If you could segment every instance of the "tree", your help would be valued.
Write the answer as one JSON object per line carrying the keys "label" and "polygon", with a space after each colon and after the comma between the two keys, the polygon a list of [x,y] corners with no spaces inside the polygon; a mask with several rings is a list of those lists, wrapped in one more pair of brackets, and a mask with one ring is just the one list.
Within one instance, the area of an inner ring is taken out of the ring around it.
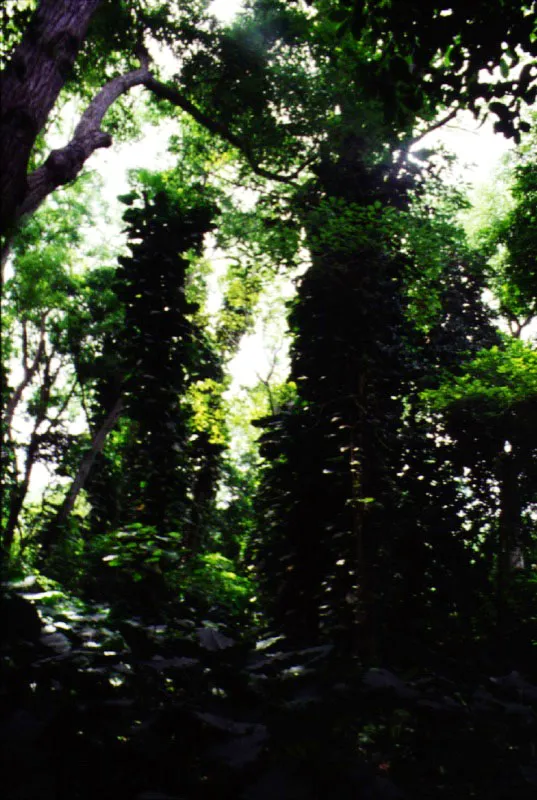
{"label": "tree", "polygon": [[[273,157],[286,139],[292,153],[298,153],[291,128],[301,125],[297,118],[290,127],[280,122],[271,103],[281,107],[283,83],[279,82],[279,95],[274,93],[274,70],[266,71],[268,52],[279,48],[276,31],[289,43],[307,40],[309,27],[318,32],[317,49],[330,58],[349,50],[346,27],[350,12],[348,4],[318,2],[320,25],[310,23],[309,16],[271,0],[257,3],[256,48],[250,46],[252,28],[247,25],[221,35],[203,12],[203,4],[192,0],[186,14],[180,4],[154,5],[137,0],[121,5],[93,0],[73,4],[62,0],[41,0],[20,39],[15,44],[0,78],[2,117],[0,123],[0,155],[5,166],[0,187],[0,206],[4,231],[8,233],[21,216],[33,212],[51,191],[75,179],[94,150],[111,145],[111,134],[101,127],[105,116],[114,103],[134,86],[142,85],[155,96],[179,108],[241,152],[252,169],[261,177],[288,180],[293,177],[264,167],[269,132]],[[515,122],[521,100],[531,103],[535,96],[533,66],[524,66],[518,80],[483,84],[476,79],[480,69],[500,67],[505,75],[520,59],[517,48],[534,55],[532,4],[504,3],[491,14],[487,4],[481,2],[473,12],[461,4],[446,14],[409,5],[401,15],[400,10],[387,12],[382,4],[356,5],[350,26],[365,56],[355,75],[361,93],[382,97],[388,117],[400,127],[417,118],[433,119],[440,105],[447,106],[451,116],[462,105],[476,109],[482,100],[499,116],[498,128],[507,135],[516,135]],[[64,88],[84,97],[100,83],[100,87],[82,115],[69,144],[50,153],[41,166],[30,167],[33,148]],[[182,78],[175,85],[161,81],[147,54],[150,42],[169,45],[174,53],[186,58]],[[513,108],[497,101],[508,93],[515,99]],[[285,95],[297,97],[296,88],[288,85]],[[205,86],[196,77],[203,65]],[[10,12],[19,20],[17,5],[10,5]],[[285,78],[285,68],[278,63],[277,72]],[[378,51],[378,40],[391,44]]]}
{"label": "tree", "polygon": [[[0,206],[4,233],[8,235],[18,219],[33,212],[53,190],[74,180],[91,154],[98,148],[111,146],[112,136],[101,127],[105,116],[116,101],[133,87],[143,85],[155,95],[184,110],[211,131],[245,152],[255,170],[256,164],[247,144],[226,125],[199,110],[183,92],[158,80],[151,69],[146,43],[151,40],[172,45],[176,54],[194,44],[207,41],[210,19],[200,11],[204,4],[193,0],[185,17],[178,3],[169,8],[153,7],[143,2],[134,2],[118,9],[115,3],[88,0],[74,5],[63,0],[41,0],[20,41],[16,45],[0,77],[0,93],[2,112],[0,127],[0,154],[5,165],[0,186]],[[74,89],[75,94],[85,96],[99,79],[104,82],[84,111],[70,141],[65,147],[52,151],[43,163],[28,173],[33,148],[64,88]],[[70,80],[78,55],[82,65],[76,72],[76,82]],[[111,78],[110,71],[118,68],[125,70]],[[141,65],[133,68],[136,59]]]}
{"label": "tree", "polygon": [[[186,533],[191,513],[187,497],[192,477],[193,440],[202,438],[189,430],[190,411],[185,399],[189,385],[211,378],[221,378],[218,364],[193,319],[197,307],[186,298],[187,272],[192,256],[200,251],[204,235],[211,227],[216,208],[196,184],[178,195],[158,187],[166,182],[153,175],[153,185],[147,184],[140,194],[135,191],[123,199],[129,207],[123,216],[128,225],[130,257],[119,256],[119,268],[114,272],[110,285],[123,316],[105,336],[101,351],[93,363],[85,364],[94,378],[92,419],[93,437],[58,513],[48,527],[42,543],[46,553],[59,536],[80,491],[87,483],[94,517],[101,521],[101,533],[115,521],[119,526],[137,521],[162,533],[178,528]],[[106,456],[101,456],[108,435],[121,415],[127,428],[120,450],[121,477],[110,473]],[[203,454],[197,453],[197,487],[214,446],[204,439]],[[111,484],[120,508],[103,520],[102,500],[110,494]],[[92,475],[92,467],[98,463],[97,475]],[[79,376],[84,366],[79,357]]]}
{"label": "tree", "polygon": [[[520,49],[534,58],[537,54],[535,39],[535,2],[499,3],[492,7],[484,0],[472,3],[471,7],[461,2],[426,5],[408,0],[403,3],[365,2],[361,0],[310,0],[309,4],[336,27],[340,38],[350,37],[372,49],[374,66],[373,73],[365,79],[371,92],[380,94],[385,107],[385,114],[400,128],[405,119],[416,117],[433,120],[439,105],[448,110],[446,118],[452,118],[457,108],[467,108],[479,117],[487,107],[496,117],[495,130],[518,141],[521,133],[529,130],[529,123],[519,117],[523,101],[531,107],[537,96],[535,63],[526,60]],[[484,78],[484,70],[491,75],[498,68],[502,76],[501,87]],[[513,67],[521,67],[517,77],[510,73]]]}
{"label": "tree", "polygon": [[[92,185],[84,181],[41,211],[19,231],[13,242],[12,274],[4,286],[2,322],[2,351],[6,376],[3,415],[2,459],[8,477],[5,499],[8,504],[4,520],[4,548],[8,554],[13,542],[34,467],[39,460],[61,461],[65,450],[72,443],[65,429],[68,416],[74,409],[78,395],[75,371],[66,346],[67,330],[72,323],[82,299],[84,284],[74,269],[74,247],[82,244],[81,229],[88,219],[94,195]],[[12,387],[9,383],[15,359],[20,362],[19,375]],[[18,432],[26,416],[29,432]],[[82,259],[88,254],[81,251],[77,258]],[[18,467],[17,460],[25,462]]]}
{"label": "tree", "polygon": [[497,228],[489,233],[489,244],[504,249],[498,255],[492,270],[491,282],[500,302],[500,312],[507,316],[513,335],[520,336],[525,327],[537,316],[537,280],[536,241],[535,234],[537,219],[537,140],[535,133],[529,148],[520,153],[514,168],[514,180],[511,191],[513,207],[498,224]]}
{"label": "tree", "polygon": [[434,403],[443,408],[452,428],[454,419],[466,419],[463,429],[471,425],[482,449],[482,472],[488,475],[488,486],[498,490],[496,504],[487,503],[495,508],[495,517],[489,522],[489,540],[495,543],[490,547],[497,584],[497,611],[501,629],[509,623],[509,604],[517,573],[531,560],[533,551],[531,512],[535,498],[530,476],[534,468],[535,444],[530,421],[534,400],[534,348],[531,330],[536,315],[534,271],[535,257],[533,218],[536,210],[534,189],[535,137],[533,133],[525,137],[504,167],[506,204],[487,216],[479,228],[472,232],[473,247],[485,260],[485,272],[500,322],[510,333],[480,352],[449,388],[445,381],[434,394]]}
{"label": "tree", "polygon": [[[63,86],[69,72],[84,41],[91,18],[99,5],[99,0],[89,0],[76,4],[50,1],[40,3],[21,42],[17,46],[0,79],[0,94],[2,109],[2,116],[0,124],[0,154],[5,167],[2,171],[0,195],[0,210],[4,226],[10,226],[16,215],[16,209],[22,205],[29,192],[26,182],[31,153],[38,135],[43,128]],[[59,162],[56,168],[52,157],[49,166],[51,177],[56,170],[61,173],[62,166]],[[66,171],[64,183],[69,179]],[[60,177],[56,185],[62,182]]]}
{"label": "tree", "polygon": [[[310,557],[317,562],[301,570],[307,584],[294,594],[309,606],[312,630],[317,627],[324,593],[334,591],[325,616],[337,629],[358,618],[357,587],[371,610],[370,632],[381,609],[376,597],[382,560],[390,549],[388,534],[380,533],[384,521],[395,514],[399,470],[412,455],[404,419],[416,393],[412,341],[416,327],[431,335],[435,304],[424,302],[427,288],[445,281],[463,297],[462,282],[473,279],[459,255],[441,259],[437,270],[411,252],[420,236],[418,225],[405,235],[411,201],[424,200],[422,220],[427,220],[424,173],[434,168],[427,153],[419,166],[405,157],[411,143],[465,105],[478,113],[487,103],[505,135],[516,135],[521,102],[533,98],[533,66],[521,64],[521,74],[511,81],[508,70],[534,48],[531,6],[506,3],[493,17],[494,38],[483,27],[485,6],[421,10],[407,3],[411,16],[382,3],[359,4],[313,2],[314,15],[304,7],[260,0],[229,30],[218,29],[194,2],[191,20],[174,4],[167,8],[139,2],[123,5],[114,21],[111,3],[85,4],[73,15],[71,35],[63,3],[44,0],[17,46],[1,80],[12,112],[18,102],[20,120],[34,118],[33,132],[24,134],[5,189],[8,230],[56,187],[75,178],[94,148],[108,144],[111,137],[101,129],[105,114],[133,85],[143,85],[155,100],[160,113],[170,113],[170,105],[188,113],[207,133],[203,147],[216,135],[241,153],[239,178],[260,190],[266,178],[274,181],[263,196],[262,225],[254,221],[257,250],[267,243],[291,261],[299,247],[302,229],[313,260],[292,315],[295,337],[293,380],[299,387],[294,413],[286,406],[273,423],[295,426],[306,447],[306,432],[316,419],[330,443],[319,442],[310,475],[333,475],[333,505],[314,514],[319,551],[314,555],[302,542],[298,565]],[[172,483],[181,472],[162,428],[154,436],[147,424],[147,404],[160,405],[163,418],[184,428],[189,412],[176,401],[191,390],[179,372],[165,368],[173,338],[184,369],[196,369],[189,347],[179,348],[180,332],[164,337],[144,319],[150,311],[162,325],[183,307],[171,282],[157,271],[147,274],[143,244],[135,243],[134,259],[120,262],[123,279],[113,289],[126,310],[127,344],[117,349],[117,329],[102,336],[109,363],[119,356],[117,378],[103,371],[94,386],[91,441],[63,506],[67,515],[91,468],[105,439],[125,394],[123,440],[115,443],[125,459],[125,501],[132,515],[136,496],[144,522],[162,529],[183,512],[166,512],[171,496],[184,496],[186,487],[147,478],[158,454]],[[62,91],[65,96],[91,97],[71,142],[34,169],[23,186],[38,136]],[[250,323],[260,281],[244,260],[229,285],[218,338],[228,357]],[[442,360],[439,345],[431,359],[446,369],[454,342],[469,335],[449,326],[474,325],[480,341],[488,336],[474,297],[466,319],[463,302],[450,317],[448,293],[435,290],[436,306],[446,312],[436,339],[447,341]],[[190,433],[198,445],[195,487],[189,487],[203,507],[215,477],[211,435]],[[172,81],[162,82],[147,53],[155,40],[182,57],[181,74]],[[327,541],[326,532],[340,503],[346,508],[339,521],[347,555]],[[218,381],[218,365],[200,345],[197,355],[208,367],[202,381]],[[164,234],[131,218],[158,247],[165,249]],[[163,373],[156,379],[149,354],[160,346]],[[500,67],[501,80],[483,83],[479,70]],[[38,99],[33,79],[40,63],[46,88]],[[72,356],[79,379],[83,365],[74,334]],[[341,341],[353,351],[348,362],[337,354]],[[4,120],[4,138],[16,123],[14,112]],[[75,80],[64,80],[61,69],[72,64]],[[308,514],[303,499],[292,507],[298,516]],[[199,386],[186,402],[199,403],[203,392]],[[51,39],[59,42],[57,49],[40,46]],[[192,532],[201,530],[201,517],[192,522]],[[169,291],[171,302],[164,309],[162,295]],[[512,94],[512,108],[498,101]],[[334,569],[326,580],[325,561]],[[428,355],[420,351],[424,373]],[[345,575],[334,568],[344,560]],[[348,554],[355,547],[354,566]]]}
{"label": "tree", "polygon": [[[498,595],[497,608],[501,634],[505,633],[506,605],[513,574],[526,565],[525,553],[531,555],[531,513],[537,500],[533,478],[537,461],[537,450],[532,421],[535,413],[537,366],[535,349],[515,338],[479,352],[459,377],[448,376],[436,390],[428,390],[424,396],[436,409],[444,411],[449,435],[459,443],[459,464],[469,470],[469,485],[479,494],[479,480],[483,481],[483,468],[488,479],[485,489],[489,494],[487,504],[494,517],[489,532],[489,540],[495,541],[492,547]],[[491,503],[490,490],[495,484],[497,488],[496,498]],[[476,469],[478,452],[483,462],[481,469]]]}
{"label": "tree", "polygon": [[[535,317],[533,230],[532,219],[535,213],[535,195],[532,186],[535,157],[534,137],[530,135],[524,139],[505,170],[508,189],[506,205],[487,217],[485,225],[473,231],[471,237],[474,250],[483,264],[483,272],[493,296],[498,320],[509,329],[510,336],[499,336],[485,348],[473,353],[474,358],[458,366],[456,375],[450,368],[437,388],[423,395],[434,408],[444,413],[450,435],[460,446],[460,462],[469,472],[469,480],[474,498],[480,497],[482,519],[487,528],[488,549],[490,554],[489,571],[496,574],[498,615],[502,628],[506,623],[507,605],[516,571],[522,569],[531,555],[531,510],[536,499],[530,476],[534,468],[535,446],[530,419],[535,399],[535,355],[529,328]],[[498,490],[495,501],[491,502],[490,491]]]}

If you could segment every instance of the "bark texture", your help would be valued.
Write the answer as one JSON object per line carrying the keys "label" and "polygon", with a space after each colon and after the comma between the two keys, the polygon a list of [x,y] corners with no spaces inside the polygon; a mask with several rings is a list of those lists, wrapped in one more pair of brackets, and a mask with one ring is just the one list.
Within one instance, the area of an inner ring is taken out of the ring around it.
{"label": "bark texture", "polygon": [[0,175],[0,212],[3,231],[9,230],[17,216],[17,209],[24,200],[27,190],[27,174],[30,155],[38,134],[42,130],[72,67],[85,37],[89,23],[101,0],[41,0],[24,37],[0,77],[0,161],[2,168]]}
{"label": "bark texture", "polygon": [[268,179],[290,184],[313,159],[308,159],[291,175],[280,175],[262,167],[246,141],[237,136],[225,125],[199,109],[180,91],[157,80],[150,72],[148,55],[141,45],[140,68],[112,79],[97,94],[81,118],[72,139],[65,147],[52,151],[44,163],[28,176],[29,161],[36,139],[46,122],[84,41],[90,21],[102,0],[41,0],[22,40],[0,78],[0,225],[5,238],[1,256],[2,266],[7,259],[10,238],[20,218],[35,211],[46,197],[57,188],[74,180],[91,154],[98,148],[111,146],[111,136],[100,129],[105,114],[118,97],[134,86],[142,84],[155,95],[182,109],[210,131],[223,138],[241,151],[255,173]]}
{"label": "bark texture", "polygon": [[50,193],[60,186],[69,183],[77,177],[86,161],[96,149],[112,145],[112,137],[101,129],[101,123],[107,111],[117,98],[134,86],[142,84],[149,75],[148,66],[145,60],[140,68],[114,78],[99,91],[82,116],[75,130],[73,138],[65,147],[52,151],[44,164],[34,171],[28,178],[26,195],[16,211],[17,218],[33,213]]}

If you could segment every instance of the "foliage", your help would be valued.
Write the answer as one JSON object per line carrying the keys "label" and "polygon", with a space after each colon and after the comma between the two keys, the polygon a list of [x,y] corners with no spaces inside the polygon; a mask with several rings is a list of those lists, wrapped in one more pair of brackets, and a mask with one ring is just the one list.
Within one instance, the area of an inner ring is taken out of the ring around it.
{"label": "foliage", "polygon": [[[266,522],[259,544],[259,568],[267,597],[279,623],[295,635],[338,634],[347,645],[365,605],[371,611],[373,589],[368,589],[380,569],[378,558],[386,540],[381,532],[382,511],[389,507],[392,482],[399,467],[396,439],[400,400],[407,379],[401,333],[404,322],[398,292],[401,263],[384,245],[380,205],[374,206],[380,171],[350,162],[344,149],[338,161],[325,165],[319,182],[313,188],[305,222],[307,244],[311,241],[312,267],[303,277],[289,322],[293,333],[291,378],[297,385],[297,401],[268,420],[260,451],[272,465],[267,469],[261,502]],[[358,229],[344,220],[336,237],[330,231],[325,198],[336,208],[346,208],[354,219],[357,207],[365,207]]]}
{"label": "foliage", "polygon": [[187,473],[198,458],[215,458],[224,440],[217,427],[219,412],[218,388],[221,375],[210,341],[195,317],[198,306],[187,299],[186,292],[192,261],[200,251],[204,233],[211,228],[210,218],[216,210],[210,201],[199,197],[195,186],[186,188],[180,193],[168,175],[157,176],[146,173],[137,177],[144,194],[134,191],[123,199],[129,207],[124,216],[129,225],[130,257],[119,257],[119,267],[113,275],[111,289],[123,314],[120,337],[117,328],[106,337],[104,350],[98,359],[96,421],[122,394],[125,406],[123,436],[116,439],[114,448],[111,442],[89,486],[94,506],[95,524],[100,526],[107,516],[107,525],[137,521],[156,526],[163,531],[174,524],[184,531],[189,525],[187,490],[190,479]]}
{"label": "foliage", "polygon": [[168,603],[193,605],[201,613],[207,612],[228,623],[251,617],[254,589],[251,580],[240,574],[232,560],[217,552],[207,553],[191,556],[183,544],[183,536],[177,532],[158,533],[154,527],[133,523],[118,531],[102,534],[93,540],[87,554],[87,562],[83,584],[88,593],[95,598],[112,600],[116,606],[136,613],[151,613]]}
{"label": "foliage", "polygon": [[[534,728],[537,691],[530,681],[535,665],[536,352],[526,335],[534,313],[534,139],[522,140],[508,181],[510,196],[470,244],[457,221],[468,200],[448,179],[449,155],[414,148],[424,132],[463,108],[496,117],[496,128],[517,140],[528,128],[521,106],[535,99],[533,3],[422,5],[415,3],[253,0],[228,28],[211,19],[207,2],[105,2],[96,11],[54,108],[88,106],[98,89],[146,61],[142,43],[154,56],[143,87],[153,94],[150,118],[169,117],[178,128],[168,148],[177,164],[162,173],[140,164],[123,198],[126,249],[118,237],[113,250],[98,243],[106,215],[82,181],[52,198],[16,232],[6,278],[2,403],[12,414],[2,445],[6,482],[4,549],[24,576],[1,587],[0,655],[7,719],[0,727],[8,800],[24,797],[242,798],[452,797],[529,798],[535,790]],[[268,352],[256,362],[257,385],[238,388],[232,372],[241,344],[267,328]],[[144,117],[126,97],[111,106],[103,127],[130,141]],[[50,486],[42,503],[29,502],[33,468],[40,460],[50,471]],[[26,22],[23,2],[8,4],[10,48]],[[29,159],[34,167],[45,153],[46,128]],[[40,557],[45,575],[25,575]]]}
{"label": "foliage", "polygon": [[104,535],[102,542],[96,542],[94,546],[97,552],[110,548],[111,552],[102,557],[102,561],[113,568],[119,568],[123,571],[129,572],[133,581],[138,583],[143,577],[142,570],[153,564],[156,570],[162,561],[168,561],[172,564],[179,558],[179,554],[169,549],[180,542],[180,534],[171,532],[164,535],[158,535],[154,527],[144,526],[140,523],[132,523],[123,530],[110,535]]}
{"label": "foliage", "polygon": [[512,332],[519,336],[535,315],[535,217],[536,211],[535,170],[536,156],[535,133],[531,132],[513,153],[490,189],[488,197],[478,199],[477,207],[467,223],[474,246],[488,257],[488,284],[498,304],[500,314],[506,317]]}
{"label": "foliage", "polygon": [[18,43],[22,37],[22,33],[27,26],[36,5],[35,0],[8,0],[5,7],[3,20],[4,26],[3,35],[0,50],[0,63],[3,69],[7,57]]}
{"label": "foliage", "polygon": [[437,410],[441,410],[458,403],[473,403],[480,408],[481,414],[500,414],[520,403],[531,401],[537,397],[537,351],[520,340],[506,338],[503,347],[494,346],[488,350],[481,351],[466,366],[464,374],[456,377],[450,376],[437,389],[427,390],[422,393],[423,400]]}
{"label": "foliage", "polygon": [[368,3],[339,0],[321,0],[309,3],[317,10],[321,20],[328,19],[335,28],[342,43],[351,38],[369,49],[371,70],[367,78],[369,91],[374,91],[382,97],[386,116],[399,126],[408,115],[420,114],[433,116],[438,104],[448,108],[454,103],[462,104],[478,115],[487,101],[496,118],[495,131],[520,139],[520,133],[528,130],[528,123],[516,119],[522,100],[531,107],[536,98],[535,74],[531,61],[524,63],[518,79],[511,79],[511,92],[518,97],[512,107],[503,100],[509,92],[506,84],[500,87],[485,79],[484,69],[492,75],[495,68],[500,70],[502,79],[508,80],[513,67],[521,64],[520,45],[527,54],[535,56],[534,3],[503,4],[492,9],[487,2],[474,2],[471,7],[461,3],[445,4],[441,7],[410,2],[403,7],[380,0]]}
{"label": "foliage", "polygon": [[[58,198],[54,198],[41,208],[18,233],[13,242],[13,257],[4,287],[2,317],[2,350],[6,372],[12,372],[16,362],[20,365],[12,386],[6,379],[3,398],[6,424],[3,428],[3,452],[6,458],[6,491],[4,499],[4,543],[7,550],[11,549],[16,532],[20,532],[20,520],[33,469],[38,462],[46,462],[51,468],[75,457],[74,437],[65,430],[79,409],[77,389],[77,359],[70,360],[72,333],[81,322],[81,309],[92,290],[80,273],[80,263],[89,262],[95,254],[83,237],[84,226],[89,222],[97,188],[95,181],[85,180]],[[27,416],[21,436],[16,420]]]}
{"label": "foliage", "polygon": [[193,563],[189,561],[179,570],[175,580],[183,595],[189,597],[190,601],[199,607],[206,606],[214,616],[222,615],[223,619],[231,622],[235,619],[250,616],[253,609],[252,604],[254,597],[254,587],[251,580],[243,575],[237,574],[234,562],[220,553],[216,552],[202,555],[195,558]]}
{"label": "foliage", "polygon": [[534,155],[533,163],[522,164],[515,168],[515,179],[512,192],[515,205],[507,215],[498,236],[498,243],[504,245],[507,251],[507,262],[505,268],[505,279],[513,286],[513,290],[523,303],[530,306],[535,297],[537,286],[537,270],[535,266],[535,230],[537,222],[537,162]]}
{"label": "foliage", "polygon": [[[107,792],[143,800],[160,796],[209,799],[241,797],[260,800],[268,795],[325,798],[336,790],[339,797],[368,796],[382,798],[407,793],[420,800],[436,795],[467,797],[481,793],[494,800],[531,799],[535,786],[531,746],[536,700],[536,686],[516,672],[481,671],[469,652],[447,671],[366,669],[352,661],[339,660],[329,645],[296,649],[277,636],[251,642],[207,619],[202,624],[194,612],[149,625],[136,617],[115,617],[106,606],[67,596],[40,576],[31,575],[4,588],[1,600],[3,622],[0,649],[2,674],[7,689],[3,727],[3,769],[6,798],[36,793],[53,798],[58,784],[76,788],[81,800]],[[464,743],[464,747],[452,748],[453,740]],[[55,758],[56,747],[67,757]]]}

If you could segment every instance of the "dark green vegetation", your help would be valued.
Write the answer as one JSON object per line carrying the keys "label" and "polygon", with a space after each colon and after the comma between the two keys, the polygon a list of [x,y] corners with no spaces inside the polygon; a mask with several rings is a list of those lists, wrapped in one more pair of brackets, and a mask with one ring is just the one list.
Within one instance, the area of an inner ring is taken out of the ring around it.
{"label": "dark green vegetation", "polygon": [[[7,3],[0,129],[5,276],[2,323],[2,592],[0,596],[0,755],[7,800],[217,800],[530,799],[537,789],[537,354],[534,334],[537,311],[537,208],[535,115],[537,35],[535,3],[291,2],[257,0],[227,29],[210,17],[205,3],[16,1]],[[416,146],[425,133],[451,120],[460,109],[493,119],[496,130],[517,143],[493,207],[468,238],[459,220],[471,213],[465,193],[454,188],[448,156]],[[168,148],[174,166],[156,173],[140,163],[122,200],[124,241],[109,222],[89,157],[115,137],[126,142],[167,119],[176,126]],[[288,304],[290,375],[278,378],[278,349],[245,403],[232,393],[230,365],[246,335],[273,312],[275,286],[295,280],[297,291]],[[47,143],[62,111],[84,108],[67,145],[49,153]],[[214,265],[225,256],[218,311],[214,310]],[[155,54],[159,48],[175,56],[173,80]],[[44,496],[36,495],[31,476],[47,467]]]}

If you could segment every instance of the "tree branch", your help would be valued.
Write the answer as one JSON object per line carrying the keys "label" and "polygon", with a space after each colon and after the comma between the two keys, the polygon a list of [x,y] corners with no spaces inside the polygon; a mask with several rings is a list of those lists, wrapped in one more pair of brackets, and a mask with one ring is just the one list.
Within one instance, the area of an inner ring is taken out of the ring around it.
{"label": "tree branch", "polygon": [[32,471],[38,456],[41,440],[39,429],[45,419],[54,378],[50,371],[53,354],[45,354],[44,362],[45,366],[42,386],[40,390],[32,432],[26,450],[24,473],[20,482],[15,486],[10,497],[8,514],[3,537],[3,547],[6,553],[10,552],[21,513],[29,488]]}
{"label": "tree branch", "polygon": [[299,168],[292,173],[285,175],[267,170],[259,165],[249,145],[240,137],[235,134],[225,125],[219,121],[207,115],[196,106],[179,90],[157,80],[150,74],[144,82],[145,87],[157,97],[166,100],[175,106],[181,108],[191,116],[200,124],[208,130],[226,140],[243,154],[254,173],[266,179],[293,185],[296,179],[305,168],[315,160],[312,156],[301,164]]}
{"label": "tree branch", "polygon": [[126,74],[118,76],[110,81],[99,91],[83,114],[76,128],[72,139],[65,147],[52,151],[45,162],[28,177],[28,190],[23,201],[17,210],[17,219],[34,212],[48,195],[58,187],[71,182],[77,177],[87,159],[99,148],[108,147],[112,144],[112,136],[100,129],[103,119],[108,110],[117,99],[136,85],[142,85],[149,75],[149,61],[145,53],[140,53],[141,67]]}
{"label": "tree branch", "polygon": [[515,338],[520,339],[523,331],[533,320],[535,316],[535,311],[530,311],[526,317],[521,320],[513,314],[509,315],[508,321],[508,325],[511,335]]}
{"label": "tree branch", "polygon": [[22,380],[14,390],[6,405],[5,414],[5,428],[8,439],[11,439],[11,430],[14,414],[24,391],[33,379],[41,362],[44,353],[45,341],[45,324],[48,312],[41,315],[39,334],[39,340],[36,352],[31,364],[28,364],[27,351],[27,344],[23,349],[25,353],[23,366],[24,372]]}
{"label": "tree branch", "polygon": [[94,464],[96,457],[101,453],[108,435],[123,412],[123,400],[120,394],[99,428],[92,437],[91,445],[84,455],[80,463],[76,474],[64,499],[59,508],[57,513],[44,532],[42,540],[42,557],[46,556],[61,534],[62,527],[69,517],[79,493],[83,489]]}
{"label": "tree branch", "polygon": [[76,378],[70,388],[67,394],[64,398],[55,416],[50,420],[47,428],[43,435],[45,437],[51,433],[55,427],[61,423],[63,414],[67,408],[70,401],[74,394],[77,384]]}
{"label": "tree branch", "polygon": [[408,149],[416,144],[429,134],[446,124],[454,118],[458,112],[459,108],[454,108],[443,117],[438,120],[427,128],[411,141],[408,145],[406,149]]}
{"label": "tree branch", "polygon": [[[226,125],[206,114],[196,106],[179,90],[161,82],[152,75],[149,68],[149,57],[142,45],[136,52],[141,64],[140,68],[112,79],[96,95],[82,116],[69,143],[62,148],[52,151],[45,162],[30,175],[27,182],[27,190],[15,213],[16,220],[34,212],[48,195],[60,186],[70,183],[77,177],[86,161],[95,150],[112,145],[112,137],[101,129],[104,116],[116,100],[135,86],[142,85],[157,97],[164,99],[185,111],[206,129],[227,141],[242,153],[254,173],[268,180],[293,185],[301,172],[314,162],[315,157],[308,158],[291,174],[281,174],[261,167],[247,142],[232,132]],[[8,245],[7,241],[3,260],[7,257]]]}
{"label": "tree branch", "polygon": [[81,48],[86,36],[89,23],[102,0],[40,0],[23,37],[0,76],[0,217],[3,231],[9,235],[17,218],[16,208],[22,203],[27,192],[26,182],[29,159],[38,134],[42,130]]}

